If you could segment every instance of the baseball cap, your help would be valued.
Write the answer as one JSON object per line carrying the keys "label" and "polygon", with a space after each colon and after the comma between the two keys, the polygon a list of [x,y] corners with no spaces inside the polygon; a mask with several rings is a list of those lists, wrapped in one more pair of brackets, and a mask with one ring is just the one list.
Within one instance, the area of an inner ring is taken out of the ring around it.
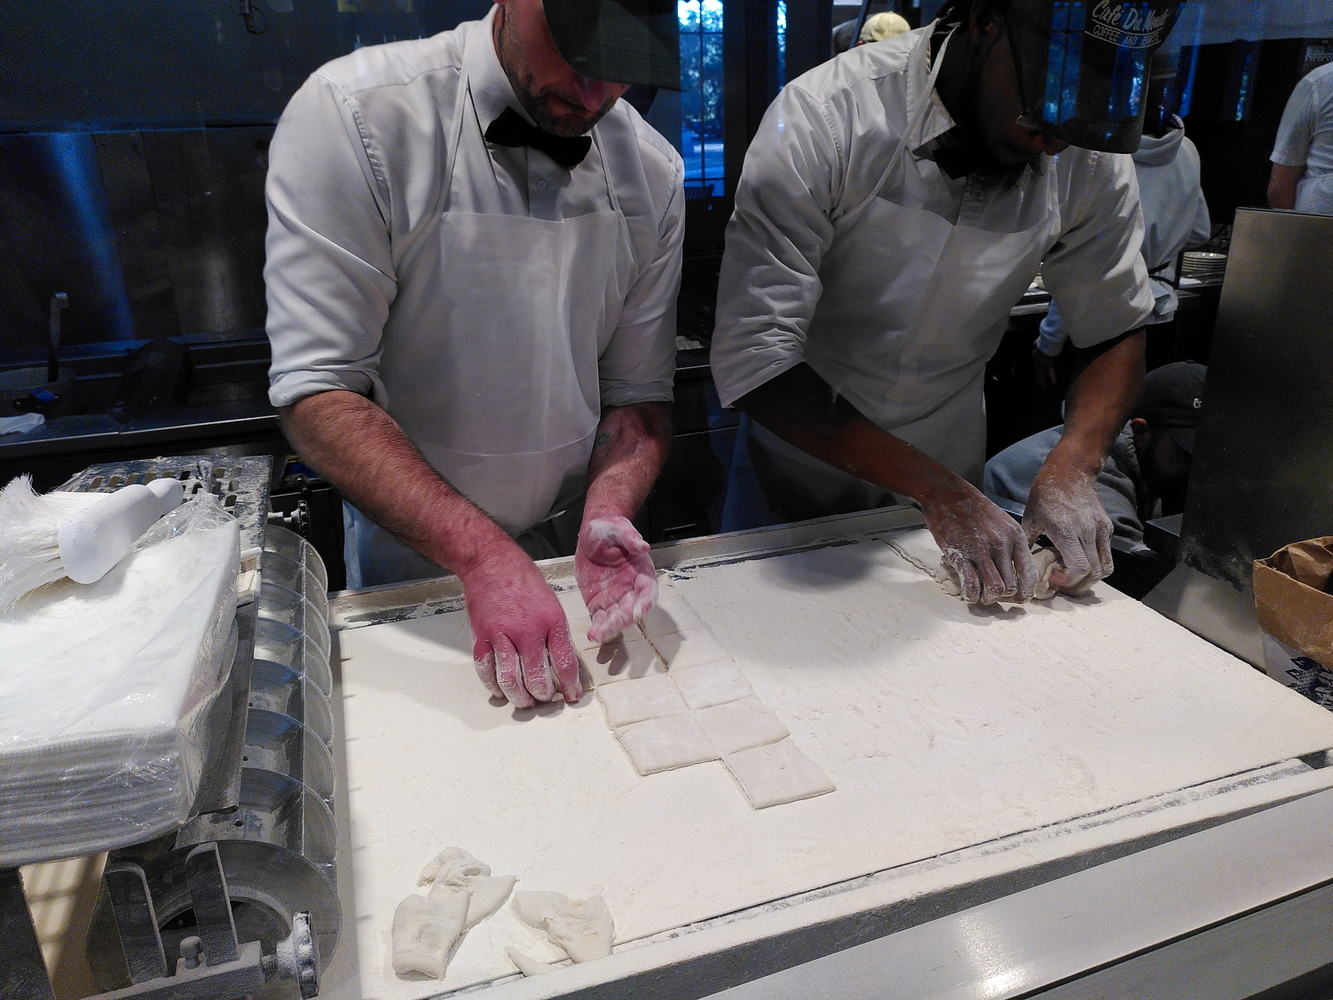
{"label": "baseball cap", "polygon": [[1069,3],[1058,0],[1007,0],[1013,14],[1010,38],[1024,111],[1018,123],[1082,148],[1121,153],[1137,151],[1144,126],[1149,68],[1153,55],[1167,39],[1179,14],[1180,0],[1098,0],[1094,3]]}
{"label": "baseball cap", "polygon": [[1164,428],[1182,449],[1191,454],[1194,450],[1195,435],[1201,413],[1207,368],[1201,364],[1187,361],[1164,365],[1147,373],[1144,391],[1136,415],[1146,420],[1152,428]]}
{"label": "baseball cap", "polygon": [[676,0],[543,0],[544,11],[551,34],[561,55],[576,71],[592,79],[618,83],[641,84],[679,91],[679,30]]}

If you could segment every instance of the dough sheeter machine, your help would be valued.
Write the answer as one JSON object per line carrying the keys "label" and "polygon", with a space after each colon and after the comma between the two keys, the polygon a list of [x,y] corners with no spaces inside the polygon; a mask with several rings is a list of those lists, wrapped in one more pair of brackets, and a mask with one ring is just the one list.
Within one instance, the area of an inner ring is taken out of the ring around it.
{"label": "dough sheeter machine", "polygon": [[[1148,609],[1100,585],[1092,597],[1025,609],[972,610],[946,595],[911,558],[923,522],[915,509],[898,508],[666,545],[653,551],[660,572],[729,648],[758,694],[838,787],[830,795],[754,811],[718,762],[640,777],[627,762],[594,700],[521,712],[490,702],[474,677],[461,588],[453,578],[339,594],[330,599],[335,855],[303,889],[319,942],[318,996],[412,998],[480,991],[493,997],[811,997],[1244,996],[1317,979],[1333,960],[1327,925],[1333,910],[1333,717]],[[446,845],[459,845],[527,888],[606,897],[617,925],[613,955],[524,980],[502,955],[516,931],[506,908],[463,938],[443,982],[393,975],[388,934],[396,902],[415,889],[420,866]],[[244,853],[263,831],[298,831],[310,852],[329,851],[325,811],[287,801],[282,821],[234,826],[220,813],[201,842]],[[181,942],[182,880],[169,886],[144,864],[150,894],[167,893],[155,916],[167,962],[187,970],[194,945]],[[259,937],[271,964],[285,932],[248,878],[249,937]],[[572,559],[539,564],[558,593],[573,590]],[[292,982],[270,986],[271,995],[295,995]]]}

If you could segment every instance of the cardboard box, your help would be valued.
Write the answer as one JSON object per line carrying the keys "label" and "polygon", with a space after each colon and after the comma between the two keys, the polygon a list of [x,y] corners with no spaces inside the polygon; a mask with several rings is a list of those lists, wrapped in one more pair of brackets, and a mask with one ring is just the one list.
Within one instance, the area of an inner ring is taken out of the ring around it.
{"label": "cardboard box", "polygon": [[1333,710],[1333,536],[1294,543],[1285,546],[1266,559],[1255,560],[1253,570],[1253,586],[1259,623],[1264,632],[1265,671],[1269,676]]}

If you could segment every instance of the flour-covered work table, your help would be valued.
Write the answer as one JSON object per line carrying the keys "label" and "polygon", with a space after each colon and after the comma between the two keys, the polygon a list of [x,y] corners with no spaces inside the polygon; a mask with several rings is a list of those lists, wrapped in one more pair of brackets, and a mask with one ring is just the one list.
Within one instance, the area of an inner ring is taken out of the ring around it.
{"label": "flour-covered work table", "polygon": [[[654,553],[662,577],[726,649],[754,692],[836,790],[756,810],[720,759],[644,776],[636,772],[592,692],[579,704],[518,711],[490,700],[474,675],[469,628],[455,579],[348,593],[334,599],[340,888],[345,934],[320,986],[324,998],[423,998],[479,986],[488,997],[700,997],[730,989],[738,996],[803,996],[823,987],[838,996],[1020,996],[1167,945],[1203,929],[1245,919],[1288,896],[1320,905],[1308,892],[1333,879],[1333,768],[1323,767],[1333,740],[1333,716],[1136,602],[1100,585],[1090,597],[970,610],[924,572],[932,546],[915,510],[896,509],[664,546]],[[462,939],[442,981],[392,971],[392,915],[424,864],[446,845],[460,845],[526,889],[605,898],[616,923],[613,955],[524,980],[504,952],[508,945],[544,962],[563,955],[505,907]],[[573,589],[571,560],[541,564],[557,591]],[[1300,953],[1280,980],[1333,960]]]}

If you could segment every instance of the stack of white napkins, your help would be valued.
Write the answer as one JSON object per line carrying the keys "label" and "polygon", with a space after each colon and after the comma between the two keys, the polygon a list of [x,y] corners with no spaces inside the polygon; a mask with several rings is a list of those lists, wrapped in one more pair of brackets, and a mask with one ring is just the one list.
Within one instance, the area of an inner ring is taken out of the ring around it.
{"label": "stack of white napkins", "polygon": [[86,854],[139,842],[169,831],[187,819],[198,788],[207,742],[207,712],[229,672],[235,641],[234,622],[239,553],[237,524],[207,493],[167,515],[141,539],[135,551],[98,582],[82,586],[66,579],[36,590],[0,618],[0,867]]}

